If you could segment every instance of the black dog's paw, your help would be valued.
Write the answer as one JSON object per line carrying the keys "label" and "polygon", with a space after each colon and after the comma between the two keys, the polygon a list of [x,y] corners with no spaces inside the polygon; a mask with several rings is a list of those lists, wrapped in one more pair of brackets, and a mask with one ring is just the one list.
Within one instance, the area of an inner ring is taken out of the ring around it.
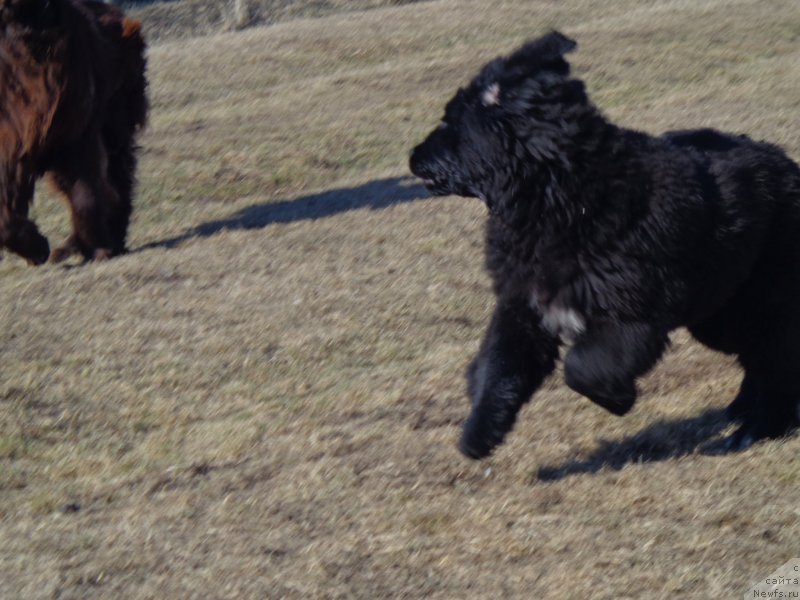
{"label": "black dog's paw", "polygon": [[506,434],[499,431],[493,427],[490,420],[479,410],[474,410],[464,425],[461,438],[459,445],[459,450],[467,457],[476,460],[482,459],[490,455],[495,447],[501,444]]}
{"label": "black dog's paw", "polygon": [[622,416],[626,414],[631,410],[635,403],[636,397],[635,393],[624,394],[611,396],[601,396],[595,395],[589,396],[590,400],[607,410],[616,416]]}
{"label": "black dog's paw", "polygon": [[472,440],[467,438],[469,437],[463,434],[459,445],[459,449],[462,454],[468,458],[475,460],[480,460],[490,455],[493,449],[493,447],[485,443],[485,440]]}
{"label": "black dog's paw", "polygon": [[727,407],[724,412],[724,418],[731,423],[741,423],[745,421],[752,410],[752,404],[749,398],[743,398],[740,394]]}
{"label": "black dog's paw", "polygon": [[744,422],[724,443],[727,451],[741,451],[747,449],[756,443],[763,440],[780,438],[789,435],[798,427],[798,420],[797,416],[766,413],[748,414],[742,417]]}
{"label": "black dog's paw", "polygon": [[580,353],[572,349],[565,359],[564,372],[565,382],[567,386],[617,416],[623,416],[631,410],[635,403],[637,396],[636,386],[634,380],[622,379],[618,378],[611,368],[604,364],[600,367],[594,362],[588,360]]}
{"label": "black dog's paw", "polygon": [[565,372],[567,386],[590,399],[591,401],[617,416],[622,416],[628,413],[634,406],[637,396],[636,385],[632,381],[627,385],[610,386],[602,382],[598,383],[593,381],[588,383],[584,380],[575,377],[574,372]]}
{"label": "black dog's paw", "polygon": [[723,447],[726,452],[737,452],[746,450],[758,440],[752,428],[746,425],[742,425],[723,442]]}
{"label": "black dog's paw", "polygon": [[736,423],[742,423],[746,421],[754,411],[757,403],[758,395],[756,390],[751,389],[751,387],[743,383],[741,390],[725,410],[724,416],[729,422]]}

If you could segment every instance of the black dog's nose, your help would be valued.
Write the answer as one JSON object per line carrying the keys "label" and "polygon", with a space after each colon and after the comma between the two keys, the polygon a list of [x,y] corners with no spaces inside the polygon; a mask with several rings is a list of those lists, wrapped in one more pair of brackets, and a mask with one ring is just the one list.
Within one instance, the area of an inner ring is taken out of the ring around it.
{"label": "black dog's nose", "polygon": [[412,149],[409,157],[409,168],[414,175],[423,179],[429,179],[432,165],[430,153],[431,154],[429,145],[423,142]]}

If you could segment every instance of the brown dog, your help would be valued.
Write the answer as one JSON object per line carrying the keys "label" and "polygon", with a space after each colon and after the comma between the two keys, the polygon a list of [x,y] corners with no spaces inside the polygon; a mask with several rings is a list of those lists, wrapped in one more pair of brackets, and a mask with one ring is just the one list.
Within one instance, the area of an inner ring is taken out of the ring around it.
{"label": "brown dog", "polygon": [[[132,207],[132,195],[136,162],[134,137],[145,122],[147,110],[144,45],[139,22],[126,18],[119,8],[102,2],[73,0],[0,0],[0,245],[20,255],[33,264],[41,264],[49,258],[55,263],[77,253],[88,260],[106,258],[125,252],[125,240]],[[73,232],[64,244],[50,254],[47,240],[27,216],[37,177],[49,172],[56,187],[66,195],[71,211]]]}

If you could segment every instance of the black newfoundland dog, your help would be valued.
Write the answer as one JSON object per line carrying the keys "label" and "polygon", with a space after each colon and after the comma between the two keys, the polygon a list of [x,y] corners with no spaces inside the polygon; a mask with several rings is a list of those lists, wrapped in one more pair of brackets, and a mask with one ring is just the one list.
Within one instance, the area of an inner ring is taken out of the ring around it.
{"label": "black newfoundland dog", "polygon": [[800,391],[800,168],[776,146],[707,129],[672,132],[656,137],[618,127],[608,121],[587,97],[583,82],[571,77],[564,55],[577,44],[556,31],[524,45],[512,55],[494,60],[447,104],[443,121],[411,155],[410,168],[434,194],[478,197],[487,205],[486,260],[496,297],[496,308],[478,354],[466,373],[472,410],[464,428],[460,449],[470,458],[486,457],[513,427],[518,411],[555,367],[561,341],[570,345],[563,362],[567,385],[618,416],[630,411],[637,396],[636,379],[652,368],[668,345],[668,332],[682,325],[708,347],[736,355],[745,372],[740,391],[727,413],[742,424],[727,442],[732,449],[744,449],[757,440],[784,435],[797,426]]}

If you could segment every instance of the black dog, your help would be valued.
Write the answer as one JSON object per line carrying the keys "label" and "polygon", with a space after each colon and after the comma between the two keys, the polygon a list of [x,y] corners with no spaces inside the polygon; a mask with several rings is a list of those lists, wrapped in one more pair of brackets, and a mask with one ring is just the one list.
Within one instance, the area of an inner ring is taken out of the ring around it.
{"label": "black dog", "polygon": [[739,450],[760,439],[781,436],[797,426],[800,391],[800,168],[775,146],[707,129],[669,133],[656,137],[611,125],[588,99],[582,82],[571,77],[564,55],[577,45],[556,31],[526,44],[512,55],[492,61],[448,103],[442,123],[413,152],[409,166],[433,194],[478,197],[488,205],[486,259],[498,303],[479,352],[467,371],[472,410],[464,428],[460,449],[473,459],[487,456],[512,428],[519,410],[554,369],[562,340],[572,343],[563,360],[566,384],[618,416],[630,411],[636,399],[636,379],[654,366],[667,346],[669,331],[685,325],[698,340],[716,350],[737,355],[745,374],[740,393],[728,409],[729,416],[743,423],[727,444]]}

